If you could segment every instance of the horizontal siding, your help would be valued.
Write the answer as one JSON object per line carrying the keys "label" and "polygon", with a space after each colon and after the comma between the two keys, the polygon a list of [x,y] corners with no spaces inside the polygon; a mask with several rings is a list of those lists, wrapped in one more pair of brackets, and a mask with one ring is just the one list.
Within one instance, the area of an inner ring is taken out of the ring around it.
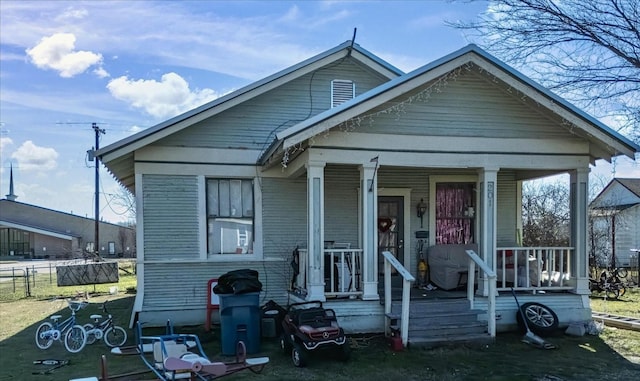
{"label": "horizontal siding", "polygon": [[357,96],[385,82],[386,78],[373,73],[358,64],[352,59],[345,60],[301,77],[268,92],[236,106],[232,109],[194,125],[154,144],[159,145],[227,148],[264,149],[274,138],[276,133],[292,126],[330,108],[331,80],[336,79],[354,80]]}
{"label": "horizontal siding", "polygon": [[517,200],[517,182],[514,173],[509,171],[502,171],[498,174],[497,191],[497,240],[496,244],[499,246],[515,246],[517,242],[517,237],[516,233],[517,227],[517,216],[521,211],[516,210]]}
{"label": "horizontal siding", "polygon": [[272,258],[279,259],[286,258],[291,259],[291,254],[296,246],[306,246],[306,175],[292,180],[268,178],[260,179],[262,189],[263,245],[265,258]]}
{"label": "horizontal siding", "polygon": [[640,205],[636,205],[620,212],[616,217],[615,240],[617,265],[622,266],[628,266],[632,264],[630,260],[632,252],[629,249],[640,249]]}
{"label": "horizontal siding", "polygon": [[358,193],[360,173],[357,167],[353,166],[332,166],[328,165],[325,169],[325,240],[343,243],[351,243],[352,247],[358,247],[358,201],[359,197]]}
{"label": "horizontal siding", "polygon": [[526,103],[514,91],[510,93],[502,83],[496,83],[475,71],[468,72],[464,71],[455,80],[450,80],[443,84],[434,85],[428,99],[407,103],[406,101],[411,94],[406,94],[394,102],[390,102],[380,107],[378,111],[392,107],[404,102],[397,112],[392,109],[389,113],[376,115],[367,130],[373,133],[387,133],[411,135],[457,136],[476,137],[523,138],[559,138],[572,136],[559,123],[545,117],[541,109]]}
{"label": "horizontal siding", "polygon": [[[286,302],[286,292],[290,279],[286,274],[286,268],[290,263],[282,261],[269,261],[267,262],[242,262],[220,263],[216,262],[161,264],[145,264],[144,276],[145,280],[143,310],[186,310],[206,307],[207,299],[207,289],[208,281],[213,278],[218,278],[229,271],[241,269],[250,269],[258,271],[260,281],[263,287],[263,291],[260,296],[261,306],[265,302],[272,299],[281,302]],[[204,314],[202,318],[201,324],[204,320]]]}
{"label": "horizontal siding", "polygon": [[200,250],[199,246],[198,195],[198,184],[196,176],[177,176],[143,175],[142,184],[142,190],[144,221],[143,225],[144,233],[144,260],[175,259],[198,259]]}
{"label": "horizontal siding", "polygon": [[[552,310],[557,314],[560,325],[564,327],[573,322],[585,322],[591,320],[591,312],[587,296],[565,293],[557,294],[541,294],[537,295],[527,294],[521,294],[517,295],[519,304],[522,305],[529,302],[535,302],[543,304]],[[514,297],[509,293],[502,293],[496,299],[496,314],[499,318],[497,324],[500,331],[511,329],[517,324],[516,319],[517,306]],[[483,298],[477,298],[474,302],[474,309],[487,310],[487,300]]]}

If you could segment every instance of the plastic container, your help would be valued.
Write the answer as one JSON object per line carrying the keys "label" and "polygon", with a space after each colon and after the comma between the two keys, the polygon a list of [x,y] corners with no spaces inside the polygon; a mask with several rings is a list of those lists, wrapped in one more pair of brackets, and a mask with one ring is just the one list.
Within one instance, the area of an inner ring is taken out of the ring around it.
{"label": "plastic container", "polygon": [[277,337],[279,332],[278,327],[278,323],[279,311],[275,310],[270,310],[263,312],[262,319],[262,323],[261,327],[262,337],[269,338],[273,338]]}
{"label": "plastic container", "polygon": [[245,343],[248,354],[256,353],[260,351],[260,336],[261,320],[259,304],[259,291],[254,293],[236,294],[218,294],[220,302],[221,347],[222,346],[222,355],[235,355],[237,342],[241,340]]}

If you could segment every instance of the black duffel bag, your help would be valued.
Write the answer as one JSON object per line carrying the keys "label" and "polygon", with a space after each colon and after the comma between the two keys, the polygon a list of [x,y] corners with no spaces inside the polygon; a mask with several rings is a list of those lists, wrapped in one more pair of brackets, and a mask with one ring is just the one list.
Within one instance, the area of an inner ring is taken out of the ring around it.
{"label": "black duffel bag", "polygon": [[234,270],[222,275],[218,280],[218,284],[213,289],[214,293],[219,294],[240,294],[254,292],[260,292],[262,289],[262,284],[259,280],[257,271],[249,269],[242,269],[238,270]]}

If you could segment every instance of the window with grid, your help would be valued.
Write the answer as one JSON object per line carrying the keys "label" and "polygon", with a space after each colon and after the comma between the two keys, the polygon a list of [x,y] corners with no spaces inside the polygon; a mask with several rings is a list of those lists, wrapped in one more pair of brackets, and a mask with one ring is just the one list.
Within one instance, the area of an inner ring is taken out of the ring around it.
{"label": "window with grid", "polygon": [[254,237],[254,202],[253,181],[246,179],[208,179],[206,184],[207,200],[207,236],[208,253],[213,255],[230,254],[252,254]]}

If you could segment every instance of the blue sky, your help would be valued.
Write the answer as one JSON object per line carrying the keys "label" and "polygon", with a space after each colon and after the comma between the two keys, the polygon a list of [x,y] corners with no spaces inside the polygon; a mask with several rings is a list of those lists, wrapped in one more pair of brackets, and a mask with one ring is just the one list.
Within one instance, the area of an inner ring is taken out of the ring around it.
{"label": "blue sky", "polygon": [[[351,39],[357,27],[356,43],[404,71],[410,71],[471,43],[460,31],[445,25],[445,21],[471,20],[488,9],[488,2],[404,1],[29,1],[4,0],[0,2],[0,197],[9,191],[9,167],[13,165],[15,192],[18,201],[94,218],[94,169],[85,152],[95,146],[94,122],[106,131],[98,144],[103,147],[142,129],[147,128]],[[101,217],[112,222],[127,220],[123,210],[111,201],[118,187],[106,170],[100,168]],[[615,168],[617,177],[640,177],[639,167],[622,163]],[[597,171],[611,177],[611,167],[599,164]]]}

